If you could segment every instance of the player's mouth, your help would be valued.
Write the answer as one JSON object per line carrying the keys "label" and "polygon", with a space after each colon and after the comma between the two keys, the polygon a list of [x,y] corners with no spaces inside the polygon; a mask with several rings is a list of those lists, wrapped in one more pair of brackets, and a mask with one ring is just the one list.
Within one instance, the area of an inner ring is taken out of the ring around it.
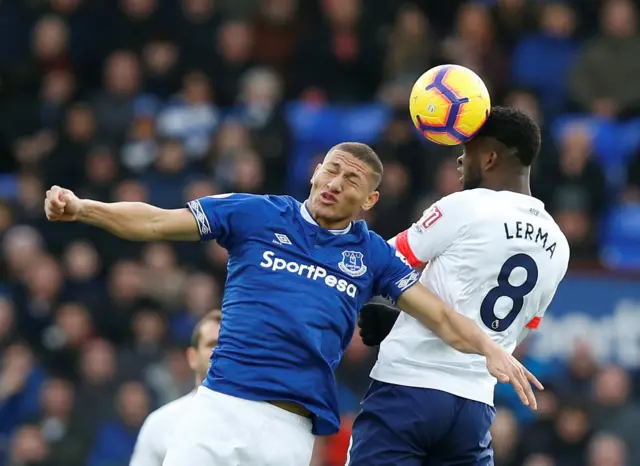
{"label": "player's mouth", "polygon": [[338,201],[337,197],[332,194],[328,192],[322,192],[320,195],[320,199],[322,204],[327,205],[332,205],[337,203]]}

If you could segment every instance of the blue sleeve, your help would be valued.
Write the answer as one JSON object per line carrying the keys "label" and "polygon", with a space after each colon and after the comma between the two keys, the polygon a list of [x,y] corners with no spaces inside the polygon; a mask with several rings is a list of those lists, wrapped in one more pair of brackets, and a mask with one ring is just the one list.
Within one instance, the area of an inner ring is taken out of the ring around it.
{"label": "blue sleeve", "polygon": [[255,195],[231,193],[209,196],[193,200],[187,203],[187,206],[197,221],[200,236],[202,241],[217,240],[220,245],[227,249],[247,237],[256,221],[256,216],[260,217],[263,211],[264,197]]}
{"label": "blue sleeve", "polygon": [[380,237],[374,234],[372,238],[373,240],[373,254],[377,259],[376,264],[377,268],[375,278],[374,295],[381,295],[391,300],[395,303],[400,295],[405,291],[418,282],[420,274],[412,268],[400,254],[389,244]]}

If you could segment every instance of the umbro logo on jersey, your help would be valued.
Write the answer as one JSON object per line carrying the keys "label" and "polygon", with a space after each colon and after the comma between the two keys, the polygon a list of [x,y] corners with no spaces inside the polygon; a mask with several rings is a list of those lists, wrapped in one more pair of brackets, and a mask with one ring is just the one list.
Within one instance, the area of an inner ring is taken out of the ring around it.
{"label": "umbro logo on jersey", "polygon": [[208,218],[205,214],[201,204],[199,200],[194,200],[190,202],[189,201],[188,206],[196,219],[198,227],[201,237],[211,233],[211,229]]}
{"label": "umbro logo on jersey", "polygon": [[273,243],[283,245],[292,245],[292,243],[288,237],[288,236],[279,233],[275,233],[275,235],[276,239],[272,240]]}
{"label": "umbro logo on jersey", "polygon": [[404,291],[410,287],[418,281],[420,276],[417,271],[412,271],[396,282],[396,284],[400,291]]}

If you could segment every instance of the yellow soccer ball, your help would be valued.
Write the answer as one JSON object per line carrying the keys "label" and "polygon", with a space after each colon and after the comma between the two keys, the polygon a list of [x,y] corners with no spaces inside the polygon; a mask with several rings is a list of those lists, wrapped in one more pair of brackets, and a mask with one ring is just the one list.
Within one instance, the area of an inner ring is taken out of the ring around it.
{"label": "yellow soccer ball", "polygon": [[490,96],[485,84],[477,74],[467,68],[456,65],[443,65],[430,69],[417,79],[412,90],[409,107],[412,120],[416,128],[429,140],[441,145],[451,146],[464,143],[471,139],[480,129],[489,115],[491,106]]}

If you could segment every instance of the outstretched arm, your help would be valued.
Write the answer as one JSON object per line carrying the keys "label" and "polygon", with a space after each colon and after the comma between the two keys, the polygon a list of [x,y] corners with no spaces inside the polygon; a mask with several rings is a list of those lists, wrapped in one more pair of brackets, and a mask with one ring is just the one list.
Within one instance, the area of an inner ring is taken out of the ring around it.
{"label": "outstretched arm", "polygon": [[172,210],[161,209],[145,203],[133,202],[106,203],[85,199],[80,199],[71,191],[54,185],[47,193],[44,206],[47,217],[50,221],[76,221],[96,226],[110,232],[119,237],[132,241],[155,241],[162,240],[185,241],[200,241],[200,236],[197,221],[187,208]]}
{"label": "outstretched arm", "polygon": [[487,360],[487,368],[492,375],[502,382],[511,383],[525,405],[530,405],[533,409],[537,408],[536,400],[530,385],[530,381],[539,389],[543,389],[542,385],[531,373],[479,328],[473,321],[451,309],[435,295],[418,283],[399,295],[398,303],[402,309],[430,329],[446,343],[457,350],[466,353],[473,353],[485,356]]}

